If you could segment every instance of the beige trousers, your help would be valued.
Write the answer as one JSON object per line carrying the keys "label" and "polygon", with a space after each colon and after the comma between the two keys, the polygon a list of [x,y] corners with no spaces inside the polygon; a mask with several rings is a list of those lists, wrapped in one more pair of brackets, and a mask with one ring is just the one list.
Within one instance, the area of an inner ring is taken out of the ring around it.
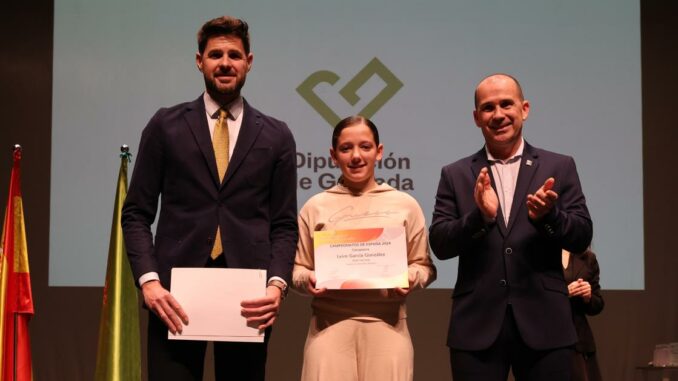
{"label": "beige trousers", "polygon": [[312,316],[304,350],[302,381],[411,381],[413,377],[413,362],[414,352],[407,325],[406,319],[400,319],[395,326],[381,321],[347,319],[331,325],[321,330],[317,329],[316,316]]}

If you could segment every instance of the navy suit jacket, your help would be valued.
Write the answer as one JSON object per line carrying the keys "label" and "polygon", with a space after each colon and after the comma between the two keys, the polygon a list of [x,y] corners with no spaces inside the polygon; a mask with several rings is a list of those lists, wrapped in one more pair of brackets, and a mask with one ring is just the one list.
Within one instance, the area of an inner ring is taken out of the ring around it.
{"label": "navy suit jacket", "polygon": [[[268,277],[277,276],[290,282],[298,234],[297,226],[295,144],[293,137],[286,124],[263,114],[244,101],[242,126],[224,180],[220,183],[203,100],[202,95],[194,101],[158,110],[143,131],[133,174],[122,214],[122,224],[128,256],[135,279],[148,272],[157,272],[164,287],[169,289],[172,267],[204,267],[209,258],[218,224],[220,228],[225,259],[228,267],[267,269]],[[160,210],[154,241],[150,227],[155,219],[160,198]]]}
{"label": "navy suit jacket", "polygon": [[[509,304],[511,305],[517,326],[523,340],[531,349],[540,350],[567,346],[576,343],[576,336],[572,321],[567,287],[563,277],[561,254],[562,247],[574,252],[584,251],[591,242],[592,226],[573,158],[535,148],[525,143],[509,222],[506,226],[500,207],[495,222],[487,225],[474,201],[474,188],[480,169],[490,166],[484,148],[473,155],[446,166],[442,170],[430,231],[430,243],[435,255],[440,259],[459,257],[458,278],[453,293],[453,304],[447,343],[450,348],[474,351],[489,348],[498,336]],[[555,178],[554,190],[559,196],[553,209],[537,223],[528,218],[526,196],[538,190],[549,176]],[[493,178],[492,187],[496,188]]]}

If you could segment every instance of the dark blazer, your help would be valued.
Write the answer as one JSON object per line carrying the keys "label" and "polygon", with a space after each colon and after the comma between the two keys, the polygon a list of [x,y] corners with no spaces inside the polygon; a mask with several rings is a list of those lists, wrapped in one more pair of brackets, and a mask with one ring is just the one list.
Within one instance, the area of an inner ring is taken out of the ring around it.
{"label": "dark blazer", "polygon": [[590,283],[592,293],[590,302],[586,303],[579,297],[571,298],[572,315],[578,338],[578,341],[575,347],[576,351],[580,353],[590,354],[596,351],[595,343],[592,331],[587,320],[586,315],[597,315],[604,309],[604,301],[602,297],[599,281],[599,266],[595,254],[589,250],[581,254],[577,254],[571,253],[568,266],[564,271],[565,282],[568,284],[580,278]]}
{"label": "dark blazer", "polygon": [[[573,159],[569,157],[535,148],[525,142],[510,218],[507,227],[500,208],[495,222],[486,224],[474,200],[474,186],[480,170],[490,166],[484,148],[473,155],[446,166],[442,170],[430,231],[430,242],[435,255],[440,259],[459,257],[458,278],[454,288],[452,312],[447,343],[450,348],[474,351],[488,348],[498,336],[509,302],[512,308],[516,324],[525,343],[533,349],[540,350],[567,346],[576,343],[576,335],[572,322],[567,288],[563,278],[561,252],[562,247],[576,252],[585,250],[591,241],[592,225]],[[552,211],[538,222],[533,222],[527,217],[526,196],[540,188],[548,177],[555,177],[554,191],[560,195]],[[493,178],[492,187],[496,188]]]}
{"label": "dark blazer", "polygon": [[[295,142],[286,124],[263,114],[245,102],[241,129],[223,183],[219,182],[214,152],[209,131],[203,97],[197,100],[161,109],[154,115],[143,131],[134,170],[122,215],[122,223],[127,252],[135,279],[148,272],[157,272],[164,287],[169,289],[171,268],[176,267],[204,267],[208,260],[219,223],[225,258],[228,267],[268,269],[268,277],[277,276],[290,281],[297,240]],[[161,203],[154,242],[150,227],[155,219],[159,198]]]}

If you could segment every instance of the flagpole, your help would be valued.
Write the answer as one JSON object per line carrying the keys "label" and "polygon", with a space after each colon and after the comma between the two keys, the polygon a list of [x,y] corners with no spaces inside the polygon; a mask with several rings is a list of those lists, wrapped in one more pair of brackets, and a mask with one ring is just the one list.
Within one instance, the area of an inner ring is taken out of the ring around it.
{"label": "flagpole", "polygon": [[16,328],[18,324],[18,313],[14,312],[14,325],[15,329],[14,330],[13,355],[13,381],[17,381],[17,359],[18,357],[16,351],[17,353],[18,343],[18,335],[17,331],[18,331]]}
{"label": "flagpole", "polygon": [[[17,381],[17,366],[18,358],[17,354],[18,342],[18,331],[16,328],[18,325],[18,312],[14,312],[13,315],[14,319],[13,340],[13,348],[12,352],[13,356],[12,362],[13,370],[13,381]],[[14,144],[13,149],[13,168],[17,161],[21,162],[22,148],[20,144]]]}

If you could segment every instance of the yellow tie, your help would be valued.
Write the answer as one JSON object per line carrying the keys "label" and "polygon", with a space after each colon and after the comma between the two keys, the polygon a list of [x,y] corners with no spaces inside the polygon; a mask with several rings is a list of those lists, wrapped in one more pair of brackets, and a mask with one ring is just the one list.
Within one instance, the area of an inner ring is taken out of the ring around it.
{"label": "yellow tie", "polygon": [[[219,116],[214,128],[213,139],[212,139],[215,155],[220,183],[223,182],[229,162],[229,137],[227,119],[228,115],[228,111],[220,108],[219,112]],[[217,227],[216,236],[214,241],[214,245],[211,252],[212,259],[215,259],[224,252],[223,251],[219,225]]]}

